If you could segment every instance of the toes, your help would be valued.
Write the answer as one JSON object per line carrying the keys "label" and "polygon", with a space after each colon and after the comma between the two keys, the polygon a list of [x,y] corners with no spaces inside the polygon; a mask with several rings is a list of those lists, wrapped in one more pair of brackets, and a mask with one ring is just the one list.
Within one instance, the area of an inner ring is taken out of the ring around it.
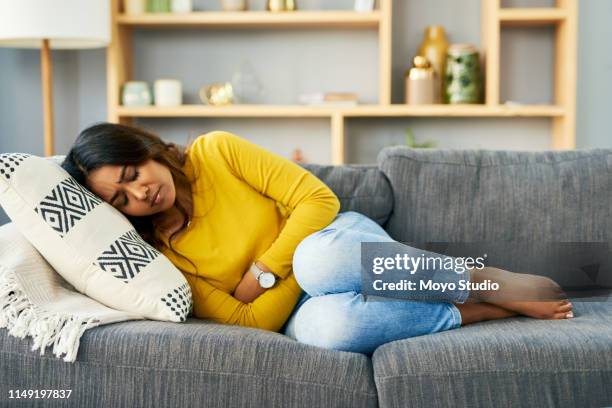
{"label": "toes", "polygon": [[569,319],[574,317],[573,312],[569,311],[570,312],[559,312],[552,315],[551,319]]}
{"label": "toes", "polygon": [[559,307],[558,306],[557,312],[566,312],[566,313],[572,310],[572,306],[573,307],[571,303],[567,303],[565,304],[564,304]]}

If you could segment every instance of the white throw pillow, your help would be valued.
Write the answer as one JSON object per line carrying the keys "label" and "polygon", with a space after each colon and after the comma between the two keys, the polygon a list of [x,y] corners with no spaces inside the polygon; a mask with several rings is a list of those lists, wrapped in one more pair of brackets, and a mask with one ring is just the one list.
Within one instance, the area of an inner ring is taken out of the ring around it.
{"label": "white throw pillow", "polygon": [[144,241],[123,214],[80,185],[62,168],[54,161],[31,155],[19,153],[0,154],[0,205],[20,231],[44,257],[54,269],[80,292],[111,308],[141,315],[149,319],[180,322],[185,320],[192,308],[192,298],[189,284],[178,269],[162,254]]}

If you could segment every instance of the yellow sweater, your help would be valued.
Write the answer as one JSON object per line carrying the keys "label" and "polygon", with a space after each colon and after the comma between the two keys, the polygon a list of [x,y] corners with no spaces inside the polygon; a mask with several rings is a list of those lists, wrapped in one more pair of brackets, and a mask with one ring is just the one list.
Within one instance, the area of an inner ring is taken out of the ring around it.
{"label": "yellow sweater", "polygon": [[[173,241],[173,248],[196,265],[197,271],[188,262],[167,249],[163,252],[183,273],[193,292],[194,316],[220,322],[277,331],[283,326],[297,302],[301,290],[292,272],[292,258],[296,247],[306,236],[325,227],[334,219],[340,208],[339,200],[323,182],[298,165],[231,133],[216,131],[199,136],[189,148],[184,170],[191,183],[193,191],[194,217],[187,231]],[[243,303],[230,296],[252,263],[258,259],[282,279],[250,303]]]}

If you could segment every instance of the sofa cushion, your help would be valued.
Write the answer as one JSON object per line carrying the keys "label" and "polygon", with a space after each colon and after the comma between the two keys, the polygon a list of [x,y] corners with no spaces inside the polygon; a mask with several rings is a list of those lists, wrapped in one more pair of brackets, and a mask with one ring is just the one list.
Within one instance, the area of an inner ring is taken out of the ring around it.
{"label": "sofa cushion", "polygon": [[304,168],[312,173],[324,182],[334,192],[341,202],[341,212],[350,211],[355,211],[365,215],[382,225],[386,222],[391,212],[393,204],[393,194],[388,181],[383,173],[374,165],[350,165],[338,166],[307,164],[301,164]]}
{"label": "sofa cushion", "polygon": [[81,339],[81,346],[75,363],[69,364],[58,361],[47,353],[43,357],[29,350],[29,342],[8,336],[4,330],[0,331],[0,395],[7,396],[9,389],[71,388],[72,396],[65,406],[84,407],[88,406],[121,407],[262,407],[266,406],[341,407],[377,407],[377,398],[370,359],[362,354],[326,350],[299,343],[281,334],[258,329],[227,325],[189,318],[184,324],[152,321],[136,321],[106,325],[86,332]]}
{"label": "sofa cushion", "polygon": [[612,406],[612,302],[573,301],[575,318],[565,320],[539,320],[521,317],[472,324],[454,330],[387,343],[376,350],[372,357],[380,407],[404,407],[409,400],[411,407],[451,406],[472,407],[514,406],[519,407],[557,407]]}
{"label": "sofa cushion", "polygon": [[378,157],[379,166],[388,178],[393,189],[394,205],[387,229],[396,240],[424,242],[523,241],[610,241],[612,237],[612,207],[609,203],[612,197],[612,149],[591,149],[567,151],[517,152],[507,151],[418,149],[400,147],[382,149]]}
{"label": "sofa cushion", "polygon": [[[385,148],[378,157],[380,167],[388,178],[393,189],[394,204],[393,211],[385,228],[394,239],[416,246],[453,256],[487,256],[487,264],[514,271],[536,273],[553,278],[567,290],[575,290],[573,296],[583,296],[594,285],[610,286],[612,275],[608,273],[590,274],[588,267],[609,264],[606,247],[612,240],[612,149],[593,149],[568,151],[514,152],[504,151],[411,149],[401,147]],[[453,245],[443,244],[440,250],[431,249],[426,243],[454,243]]]}
{"label": "sofa cushion", "polygon": [[78,291],[109,307],[155,320],[184,321],[192,309],[192,297],[189,285],[180,271],[162,254],[143,240],[126,217],[116,209],[77,183],[55,160],[19,153],[2,153],[0,157],[0,204],[19,230],[55,270]]}

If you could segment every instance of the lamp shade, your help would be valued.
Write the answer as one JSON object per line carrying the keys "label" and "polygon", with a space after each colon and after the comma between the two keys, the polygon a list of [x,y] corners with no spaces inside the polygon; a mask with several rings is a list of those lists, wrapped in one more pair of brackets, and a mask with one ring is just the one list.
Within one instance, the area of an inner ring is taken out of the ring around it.
{"label": "lamp shade", "polygon": [[93,48],[106,46],[110,41],[110,0],[0,0],[0,46],[20,48],[40,48],[43,39],[49,39],[51,49],[74,49]]}

